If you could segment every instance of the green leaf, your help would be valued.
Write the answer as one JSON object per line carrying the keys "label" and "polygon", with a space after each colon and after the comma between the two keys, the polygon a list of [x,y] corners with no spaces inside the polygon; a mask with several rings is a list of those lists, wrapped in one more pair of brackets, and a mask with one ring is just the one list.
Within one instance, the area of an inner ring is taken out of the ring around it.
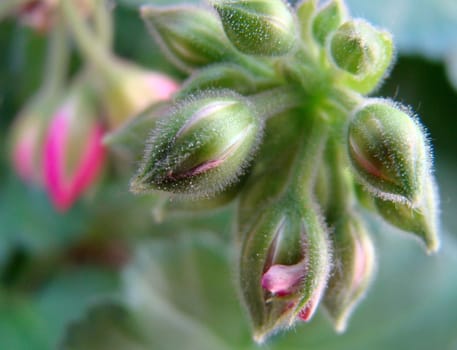
{"label": "green leaf", "polygon": [[68,324],[74,319],[79,318],[88,307],[98,301],[114,297],[119,286],[118,279],[115,273],[104,270],[92,268],[71,268],[62,270],[60,274],[34,294],[27,295],[0,290],[0,336],[2,348],[18,350],[47,350],[55,348]]}

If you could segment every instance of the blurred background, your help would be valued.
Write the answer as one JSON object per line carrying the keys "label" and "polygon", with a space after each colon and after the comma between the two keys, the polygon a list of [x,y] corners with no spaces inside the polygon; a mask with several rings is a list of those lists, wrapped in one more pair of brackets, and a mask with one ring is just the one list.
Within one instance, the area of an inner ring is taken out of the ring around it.
{"label": "blurred background", "polygon": [[[228,248],[231,238],[230,207],[206,217],[191,216],[154,225],[150,207],[155,198],[133,197],[128,192],[129,170],[105,168],[105,178],[94,191],[64,214],[57,213],[43,191],[20,181],[11,168],[8,140],[11,123],[27,100],[35,93],[42,79],[46,45],[45,36],[23,26],[12,16],[0,21],[0,348],[9,350],[72,349],[254,349],[246,316],[239,304],[233,274],[235,265],[232,252]],[[390,227],[373,220],[373,231],[378,253],[378,275],[365,299],[355,312],[345,335],[336,335],[326,317],[320,311],[311,322],[279,335],[266,345],[265,349],[377,349],[456,350],[457,343],[457,168],[457,2],[450,0],[346,0],[352,16],[364,18],[393,32],[397,49],[397,61],[377,96],[390,97],[412,108],[426,127],[433,146],[434,160],[441,198],[442,222],[442,248],[438,254],[428,257],[415,241]],[[164,72],[178,79],[182,78],[159,52],[139,17],[137,7],[143,3],[168,4],[181,1],[116,0],[112,2],[115,27],[114,49],[119,55],[151,69]],[[81,58],[73,54],[70,65],[73,72],[81,64]]]}

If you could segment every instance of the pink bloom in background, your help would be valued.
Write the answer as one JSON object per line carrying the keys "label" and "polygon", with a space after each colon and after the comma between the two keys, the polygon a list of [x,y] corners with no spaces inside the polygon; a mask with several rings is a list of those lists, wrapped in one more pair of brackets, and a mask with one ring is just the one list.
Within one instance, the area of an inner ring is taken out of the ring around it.
{"label": "pink bloom in background", "polygon": [[81,96],[73,96],[75,99],[70,99],[56,111],[51,120],[45,141],[44,150],[44,175],[46,188],[51,199],[57,210],[63,212],[69,209],[72,205],[96,179],[105,163],[106,151],[102,143],[104,129],[100,121],[96,119],[94,110],[87,106]]}
{"label": "pink bloom in background", "polygon": [[38,182],[36,159],[36,147],[38,146],[39,130],[36,125],[32,124],[25,128],[20,136],[16,141],[12,151],[12,158],[13,166],[16,172],[25,182],[30,183]]}

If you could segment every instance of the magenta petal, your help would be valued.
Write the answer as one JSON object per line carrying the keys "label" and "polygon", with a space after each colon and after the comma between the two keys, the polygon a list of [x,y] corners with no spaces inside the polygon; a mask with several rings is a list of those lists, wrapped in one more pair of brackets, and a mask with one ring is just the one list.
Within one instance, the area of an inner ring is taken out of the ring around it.
{"label": "magenta petal", "polygon": [[80,140],[86,145],[82,152],[75,172],[67,177],[65,170],[65,159],[66,149],[70,135],[70,122],[71,112],[66,107],[62,107],[56,114],[51,122],[45,143],[44,156],[44,165],[45,183],[52,201],[58,211],[63,212],[69,209],[76,200],[90,185],[95,179],[102,167],[105,157],[105,150],[102,144],[103,128],[99,125],[95,125],[88,136],[87,140]]}
{"label": "magenta petal", "polygon": [[277,264],[270,267],[264,274],[261,282],[262,288],[272,293],[277,295],[282,296],[288,295],[292,293],[297,285],[304,276],[305,272],[305,268],[303,264],[289,265],[291,266]]}

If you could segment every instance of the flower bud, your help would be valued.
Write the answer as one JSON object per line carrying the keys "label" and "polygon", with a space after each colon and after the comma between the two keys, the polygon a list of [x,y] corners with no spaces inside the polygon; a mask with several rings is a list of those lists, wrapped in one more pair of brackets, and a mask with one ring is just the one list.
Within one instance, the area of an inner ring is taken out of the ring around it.
{"label": "flower bud", "polygon": [[331,0],[323,7],[319,9],[313,20],[312,27],[312,31],[314,39],[321,45],[324,45],[325,42],[330,33],[334,31],[346,20],[348,16],[348,12],[343,1],[341,0]]}
{"label": "flower bud", "polygon": [[222,90],[216,92],[203,94],[184,101],[168,118],[164,118],[162,125],[155,129],[147,143],[144,157],[138,173],[131,183],[131,190],[136,193],[154,190],[162,190],[171,192],[192,194],[198,196],[213,195],[237,180],[238,176],[242,174],[250,159],[255,149],[260,137],[262,126],[261,120],[249,101],[240,95]]}
{"label": "flower bud", "polygon": [[426,141],[420,125],[404,111],[384,100],[373,99],[356,110],[349,126],[348,135],[348,150],[350,159],[356,173],[368,190],[378,197],[398,202],[407,202],[411,205],[415,205],[422,195],[424,178],[428,170],[429,164]]}
{"label": "flower bud", "polygon": [[10,148],[12,165],[18,175],[26,182],[32,184],[42,184],[42,159],[44,136],[49,122],[49,118],[56,106],[58,99],[56,96],[43,95],[42,93],[38,93],[36,97],[19,113],[12,126],[10,132]]}
{"label": "flower bud", "polygon": [[333,234],[334,242],[334,257],[335,261],[333,269],[323,301],[324,305],[338,332],[342,332],[346,329],[346,325],[350,315],[358,303],[363,297],[373,277],[375,261],[374,254],[374,246],[366,230],[362,221],[356,216],[352,216],[342,220],[337,226]]}
{"label": "flower bud", "polygon": [[417,236],[424,244],[428,253],[435,253],[439,248],[438,227],[438,205],[437,190],[432,175],[429,175],[425,183],[424,194],[418,206],[412,207],[404,203],[393,202],[379,198],[374,199],[378,211],[385,220],[394,226]]}
{"label": "flower bud", "polygon": [[211,12],[202,8],[187,6],[159,7],[146,5],[141,8],[141,14],[150,32],[158,42],[162,49],[176,66],[186,72],[190,72],[195,69],[205,66],[211,63],[220,62],[226,60],[233,50],[224,33],[221,25],[216,16]]}
{"label": "flower bud", "polygon": [[353,20],[343,23],[332,36],[329,45],[329,55],[336,66],[350,74],[347,80],[349,85],[358,91],[363,93],[367,93],[376,87],[388,68],[393,58],[393,49],[392,38],[390,33],[376,29],[370,24],[363,20]]}
{"label": "flower bud", "polygon": [[265,210],[256,218],[244,236],[240,259],[240,278],[242,294],[252,320],[254,331],[254,337],[257,342],[263,342],[265,338],[282,328],[291,326],[297,320],[309,321],[315,312],[325,288],[331,263],[328,244],[325,232],[315,213],[295,210],[296,203],[285,203],[281,201]]}
{"label": "flower bud", "polygon": [[382,54],[382,42],[379,40],[377,31],[372,25],[365,21],[361,20],[352,20],[341,25],[333,35],[330,42],[330,53],[336,65],[340,68],[354,75],[366,75],[371,69],[376,68],[378,60]]}
{"label": "flower bud", "polygon": [[177,83],[167,76],[163,74],[143,69],[135,65],[125,62],[114,60],[112,67],[110,67],[106,80],[100,81],[99,86],[103,100],[110,131],[114,130],[130,119],[136,116],[152,104],[169,99],[177,91],[179,87]]}
{"label": "flower bud", "polygon": [[77,84],[70,92],[62,104],[52,116],[45,140],[44,153],[44,175],[46,187],[52,201],[57,210],[63,212],[69,209],[79,196],[83,194],[98,176],[105,161],[105,150],[102,144],[104,129],[103,125],[97,118],[97,112],[93,103],[91,91],[83,84]]}
{"label": "flower bud", "polygon": [[287,4],[282,0],[216,0],[213,4],[220,16],[225,32],[230,40],[238,50],[246,54],[272,56],[283,55],[289,52],[294,45],[296,40],[296,28],[294,18]]}

